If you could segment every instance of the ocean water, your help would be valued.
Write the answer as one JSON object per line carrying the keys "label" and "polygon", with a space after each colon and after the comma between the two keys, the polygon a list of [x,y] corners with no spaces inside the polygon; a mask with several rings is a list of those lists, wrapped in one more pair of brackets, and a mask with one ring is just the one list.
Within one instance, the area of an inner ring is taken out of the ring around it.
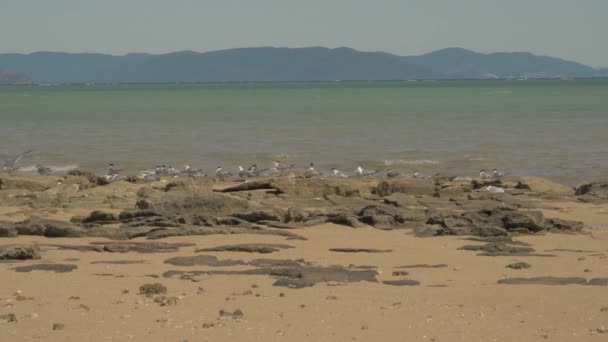
{"label": "ocean water", "polygon": [[515,176],[531,175],[548,177],[567,184],[605,176],[608,171],[608,80],[524,80],[392,82],[332,82],[191,84],[16,86],[0,86],[0,159],[30,149],[35,151],[21,161],[22,172],[31,171],[33,165],[40,163],[61,171],[77,166],[103,173],[108,161],[133,172],[160,164],[180,167],[188,163],[212,172],[219,165],[227,169],[250,165],[269,166],[274,159],[304,167],[313,161],[321,171],[335,166],[350,173],[357,164],[376,169],[390,168],[412,173],[475,176],[479,170],[497,168]]}

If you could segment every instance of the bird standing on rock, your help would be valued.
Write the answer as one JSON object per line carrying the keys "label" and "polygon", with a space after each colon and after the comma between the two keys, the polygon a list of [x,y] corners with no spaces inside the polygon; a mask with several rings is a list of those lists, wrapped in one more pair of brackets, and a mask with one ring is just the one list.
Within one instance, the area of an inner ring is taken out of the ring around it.
{"label": "bird standing on rock", "polygon": [[232,176],[232,173],[227,171],[223,171],[222,167],[220,166],[218,166],[215,173],[216,177],[220,180],[224,180],[224,179]]}

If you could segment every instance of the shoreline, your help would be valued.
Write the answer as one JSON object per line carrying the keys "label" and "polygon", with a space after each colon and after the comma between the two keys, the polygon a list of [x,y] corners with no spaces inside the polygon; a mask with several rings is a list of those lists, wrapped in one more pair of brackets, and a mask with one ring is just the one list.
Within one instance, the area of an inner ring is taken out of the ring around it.
{"label": "shoreline", "polygon": [[[100,186],[83,176],[15,176],[0,173],[0,255],[15,255],[15,246],[21,246],[32,259],[0,261],[0,276],[8,281],[0,291],[0,340],[20,341],[185,340],[191,341],[254,340],[326,341],[345,340],[403,339],[427,341],[513,340],[602,341],[608,332],[608,302],[602,302],[608,281],[608,230],[600,227],[608,222],[608,200],[605,183],[592,183],[576,190],[539,178],[457,181],[445,179],[306,178],[302,169],[242,182],[222,182],[209,179],[168,179],[150,183],[120,181]],[[499,193],[488,191],[489,186],[506,190]],[[143,284],[159,285],[139,290]]]}

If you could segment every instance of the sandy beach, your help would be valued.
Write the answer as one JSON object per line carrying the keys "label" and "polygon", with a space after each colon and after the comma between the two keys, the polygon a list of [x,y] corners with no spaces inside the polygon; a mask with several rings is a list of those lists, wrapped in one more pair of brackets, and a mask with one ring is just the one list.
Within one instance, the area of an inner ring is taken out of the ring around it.
{"label": "sandy beach", "polygon": [[603,196],[603,183],[594,183],[589,189],[576,191],[542,179],[491,180],[493,186],[506,190],[502,193],[490,193],[486,181],[445,179],[411,180],[305,178],[296,172],[296,178],[283,174],[268,179],[239,182],[217,182],[210,180],[166,180],[154,183],[126,182],[98,185],[85,176],[0,177],[0,255],[21,245],[28,260],[2,260],[0,264],[0,341],[300,341],[604,341],[608,335],[608,229],[608,203]]}

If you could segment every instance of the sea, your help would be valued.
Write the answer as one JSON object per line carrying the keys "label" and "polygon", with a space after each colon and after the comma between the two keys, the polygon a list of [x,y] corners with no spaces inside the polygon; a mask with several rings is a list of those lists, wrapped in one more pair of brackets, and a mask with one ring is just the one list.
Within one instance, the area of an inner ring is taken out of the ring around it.
{"label": "sea", "polygon": [[516,80],[305,82],[256,82],[189,84],[116,84],[0,86],[0,161],[32,149],[19,163],[19,172],[32,172],[37,164],[48,166],[60,173],[76,167],[103,174],[110,161],[129,174],[163,165],[180,168],[187,163],[212,173],[218,165],[229,171],[254,164],[269,168],[274,160],[303,167],[313,163],[320,172],[334,167],[351,174],[357,165],[383,172],[390,168],[408,175],[418,170],[419,174],[473,177],[482,169],[490,170],[496,168],[511,176],[542,176],[569,185],[606,176],[608,171],[608,79]]}

